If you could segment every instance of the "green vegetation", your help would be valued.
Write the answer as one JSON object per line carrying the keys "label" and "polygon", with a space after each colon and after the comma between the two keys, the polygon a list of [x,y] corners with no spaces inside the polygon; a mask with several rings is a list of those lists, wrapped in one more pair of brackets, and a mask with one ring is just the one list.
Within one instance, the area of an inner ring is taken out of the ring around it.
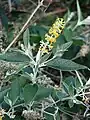
{"label": "green vegetation", "polygon": [[89,110],[90,106],[90,72],[90,38],[90,18],[89,14],[90,4],[89,0],[84,1],[80,0],[54,0],[56,1],[48,0],[43,0],[39,1],[33,0],[4,0],[0,2],[0,120],[36,120],[89,120],[90,118]]}

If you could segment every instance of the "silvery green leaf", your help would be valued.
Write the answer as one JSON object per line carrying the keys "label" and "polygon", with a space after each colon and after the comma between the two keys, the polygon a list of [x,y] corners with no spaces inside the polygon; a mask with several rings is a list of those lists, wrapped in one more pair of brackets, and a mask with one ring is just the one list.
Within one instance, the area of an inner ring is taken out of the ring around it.
{"label": "silvery green leaf", "polygon": [[4,101],[9,105],[10,105],[11,108],[12,106],[12,101],[6,96],[4,96]]}
{"label": "silvery green leaf", "polygon": [[74,17],[75,13],[76,12],[69,12],[68,18],[67,19],[66,24]]}
{"label": "silvery green leaf", "polygon": [[68,101],[68,104],[71,109],[74,105],[74,103],[72,99]]}
{"label": "silvery green leaf", "polygon": [[36,63],[41,60],[40,59],[41,54],[40,49],[37,53],[36,58]]}
{"label": "silvery green leaf", "polygon": [[78,20],[78,24],[81,20],[82,22],[82,13],[80,7],[79,1],[77,0],[76,4],[77,2],[77,8]]}
{"label": "silvery green leaf", "polygon": [[50,53],[46,54],[40,58],[40,64],[44,63],[47,59],[48,61],[48,59],[51,55],[51,51]]}
{"label": "silvery green leaf", "polygon": [[89,79],[86,83],[86,86],[90,85],[90,77]]}
{"label": "silvery green leaf", "polygon": [[64,44],[60,45],[62,46],[57,46],[57,49],[55,55],[54,53],[54,57],[59,56],[60,57],[65,53],[63,52],[67,51],[67,49],[71,46],[73,42],[71,41],[69,42],[68,42]]}
{"label": "silvery green leaf", "polygon": [[31,60],[31,58],[26,55],[23,51],[17,50],[13,50],[5,53],[1,53],[0,56],[0,60],[6,61],[9,62],[30,62]]}
{"label": "silvery green leaf", "polygon": [[82,21],[81,20],[81,24],[88,25],[90,25],[90,16],[87,17],[87,18]]}
{"label": "silvery green leaf", "polygon": [[56,57],[52,60],[49,60],[46,64],[46,66],[59,70],[66,71],[73,71],[83,69],[88,69],[86,66],[78,64],[72,61],[73,60],[61,59],[60,57]]}
{"label": "silvery green leaf", "polygon": [[29,29],[27,28],[23,35],[23,40],[25,48],[25,52],[29,55],[32,56],[32,49],[30,43],[30,36]]}

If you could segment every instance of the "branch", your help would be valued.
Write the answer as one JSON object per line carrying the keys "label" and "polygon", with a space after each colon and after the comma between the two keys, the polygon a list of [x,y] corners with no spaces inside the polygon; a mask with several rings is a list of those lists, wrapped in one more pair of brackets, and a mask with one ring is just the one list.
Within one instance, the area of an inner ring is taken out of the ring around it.
{"label": "branch", "polygon": [[6,53],[11,46],[15,43],[21,34],[22,34],[26,27],[29,23],[32,18],[37,11],[43,4],[44,0],[40,1],[42,2],[39,2],[38,6],[36,8],[30,16],[22,28],[18,34],[9,45],[5,50],[4,53]]}

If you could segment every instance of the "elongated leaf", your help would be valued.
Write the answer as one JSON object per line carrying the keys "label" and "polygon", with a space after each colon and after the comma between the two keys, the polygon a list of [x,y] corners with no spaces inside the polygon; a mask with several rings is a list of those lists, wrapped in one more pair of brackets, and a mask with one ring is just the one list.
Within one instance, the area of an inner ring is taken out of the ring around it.
{"label": "elongated leaf", "polygon": [[64,44],[63,43],[60,47],[60,50],[65,51],[71,46],[73,42],[71,41],[69,42],[68,42]]}
{"label": "elongated leaf", "polygon": [[10,95],[10,99],[11,99],[13,105],[14,105],[19,97],[20,93],[20,85],[18,80],[14,80],[11,85]]}
{"label": "elongated leaf", "polygon": [[87,18],[82,21],[81,20],[81,24],[86,25],[90,25],[90,16],[87,17]]}
{"label": "elongated leaf", "polygon": [[30,39],[29,33],[29,29],[26,29],[26,30],[23,35],[23,39],[25,47],[28,48],[29,39]]}
{"label": "elongated leaf", "polygon": [[12,106],[12,101],[6,96],[4,96],[4,100],[11,108]]}
{"label": "elongated leaf", "polygon": [[34,100],[35,97],[38,90],[38,86],[35,84],[33,85],[27,85],[24,87],[23,94],[24,99],[27,104]]}
{"label": "elongated leaf", "polygon": [[7,93],[9,90],[10,89],[6,89],[2,91],[0,91],[0,103],[2,103],[4,99],[4,97]]}
{"label": "elongated leaf", "polygon": [[0,16],[2,24],[5,28],[7,32],[8,26],[8,19],[6,15],[5,14],[4,8],[3,10],[0,6]]}
{"label": "elongated leaf", "polygon": [[71,41],[69,42],[68,42],[59,46],[57,46],[57,49],[55,55],[54,53],[55,58],[56,56],[61,57],[67,49],[71,46],[73,42]]}
{"label": "elongated leaf", "polygon": [[82,13],[80,8],[79,1],[77,0],[77,8],[78,20],[78,24],[82,19]]}
{"label": "elongated leaf", "polygon": [[10,51],[12,52],[7,52],[3,54],[0,54],[0,60],[3,60],[9,62],[29,62],[30,60],[30,58],[22,52],[18,51]]}
{"label": "elongated leaf", "polygon": [[50,58],[51,53],[47,54],[45,54],[45,55],[41,57],[40,62],[40,64],[46,61],[47,59],[48,61],[49,56]]}
{"label": "elongated leaf", "polygon": [[29,29],[27,28],[23,35],[23,39],[24,43],[25,51],[28,55],[33,56],[31,47],[30,42],[30,36]]}
{"label": "elongated leaf", "polygon": [[62,99],[68,96],[69,95],[65,92],[61,91],[57,91],[56,94],[58,98],[62,101]]}
{"label": "elongated leaf", "polygon": [[46,66],[48,66],[55,69],[65,71],[72,71],[82,69],[87,69],[87,67],[76,63],[70,60],[64,59],[59,58],[61,57],[57,57],[52,60],[46,63]]}
{"label": "elongated leaf", "polygon": [[69,92],[68,90],[70,96],[72,96],[73,98],[74,94],[74,88],[72,84],[70,84],[69,88]]}
{"label": "elongated leaf", "polygon": [[68,103],[68,104],[71,109],[74,105],[73,100],[69,100]]}
{"label": "elongated leaf", "polygon": [[89,79],[86,83],[86,86],[89,86],[90,84],[90,77]]}
{"label": "elongated leaf", "polygon": [[75,12],[70,12],[68,9],[68,17],[66,23],[67,23],[75,16]]}

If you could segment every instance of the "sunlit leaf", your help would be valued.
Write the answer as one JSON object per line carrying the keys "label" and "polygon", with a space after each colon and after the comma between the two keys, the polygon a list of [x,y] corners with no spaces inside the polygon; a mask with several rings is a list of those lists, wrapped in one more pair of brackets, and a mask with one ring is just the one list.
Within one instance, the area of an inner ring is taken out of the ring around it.
{"label": "sunlit leaf", "polygon": [[87,69],[87,67],[83,65],[78,64],[70,60],[64,59],[59,58],[61,57],[57,57],[52,60],[46,63],[46,66],[59,70],[66,71],[73,71],[81,69]]}
{"label": "sunlit leaf", "polygon": [[27,55],[20,51],[11,51],[9,52],[8,52],[0,54],[0,60],[3,60],[9,62],[29,62],[30,60],[30,59]]}

